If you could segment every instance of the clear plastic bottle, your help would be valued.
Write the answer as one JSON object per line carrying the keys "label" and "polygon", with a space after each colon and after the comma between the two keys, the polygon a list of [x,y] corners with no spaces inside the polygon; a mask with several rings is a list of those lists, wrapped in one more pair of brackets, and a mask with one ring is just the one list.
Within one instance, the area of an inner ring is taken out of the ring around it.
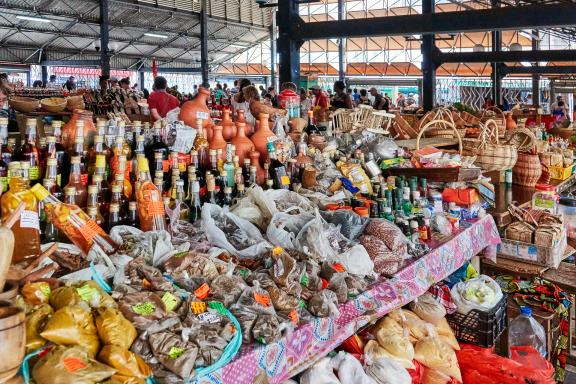
{"label": "clear plastic bottle", "polygon": [[532,311],[530,307],[522,306],[520,315],[511,321],[509,328],[508,342],[509,348],[509,355],[511,359],[522,362],[522,357],[531,351],[536,350],[542,357],[546,358],[546,334],[543,326],[536,321],[532,316]]}

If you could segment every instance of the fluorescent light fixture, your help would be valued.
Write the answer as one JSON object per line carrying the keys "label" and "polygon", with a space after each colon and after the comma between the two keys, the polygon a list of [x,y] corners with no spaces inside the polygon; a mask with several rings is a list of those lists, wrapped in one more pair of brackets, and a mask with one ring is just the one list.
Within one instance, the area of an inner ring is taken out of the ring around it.
{"label": "fluorescent light fixture", "polygon": [[18,15],[16,18],[22,20],[32,21],[44,23],[49,23],[53,22],[51,20],[37,17],[27,16]]}
{"label": "fluorescent light fixture", "polygon": [[168,36],[160,34],[147,32],[148,33],[144,33],[145,36],[166,39],[168,38]]}
{"label": "fluorescent light fixture", "polygon": [[229,44],[230,47],[239,48],[247,48],[247,46],[236,44]]}

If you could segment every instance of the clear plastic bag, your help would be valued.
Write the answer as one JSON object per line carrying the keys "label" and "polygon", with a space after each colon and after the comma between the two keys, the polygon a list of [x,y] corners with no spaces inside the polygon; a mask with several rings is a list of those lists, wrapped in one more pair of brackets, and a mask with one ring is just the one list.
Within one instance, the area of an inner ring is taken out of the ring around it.
{"label": "clear plastic bag", "polygon": [[214,245],[224,249],[232,254],[241,258],[254,258],[263,254],[272,247],[262,236],[258,228],[246,220],[240,218],[232,213],[228,209],[212,204],[205,204],[202,208],[202,227],[206,233],[208,240]]}
{"label": "clear plastic bag", "polygon": [[298,234],[307,223],[315,217],[307,213],[293,214],[288,213],[297,210],[297,206],[284,212],[278,212],[274,214],[266,230],[266,234],[268,239],[273,245],[280,246],[286,249],[296,249],[297,245],[295,241]]}
{"label": "clear plastic bag", "polygon": [[341,383],[334,373],[333,370],[333,366],[330,358],[326,357],[307,370],[303,373],[300,379],[300,384],[341,384]]}
{"label": "clear plastic bag", "polygon": [[368,223],[369,219],[362,217],[350,210],[338,210],[334,211],[325,211],[321,212],[323,219],[332,224],[339,227],[342,234],[349,240],[356,240],[362,233]]}
{"label": "clear plastic bag", "polygon": [[377,384],[376,381],[366,374],[360,362],[354,357],[346,352],[340,351],[336,356],[332,358],[332,365],[337,369],[339,381],[343,384]]}

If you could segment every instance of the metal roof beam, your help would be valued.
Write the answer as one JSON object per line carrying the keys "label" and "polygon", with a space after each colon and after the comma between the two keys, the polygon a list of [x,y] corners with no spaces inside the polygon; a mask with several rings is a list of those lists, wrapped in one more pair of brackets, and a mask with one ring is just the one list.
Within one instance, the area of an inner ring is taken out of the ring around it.
{"label": "metal roof beam", "polygon": [[463,52],[445,53],[437,50],[434,55],[434,61],[440,65],[444,63],[456,63],[501,62],[533,62],[556,61],[576,61],[576,50],[547,50],[525,51],[475,52]]}
{"label": "metal roof beam", "polygon": [[569,66],[548,66],[544,67],[540,66],[533,66],[529,67],[519,66],[503,66],[502,71],[505,74],[540,74],[544,75],[559,74],[576,74],[576,66],[571,65]]}
{"label": "metal roof beam", "polygon": [[339,21],[305,22],[300,18],[290,25],[291,33],[294,40],[331,39],[345,37],[387,36],[421,34],[446,34],[466,32],[476,32],[498,30],[523,29],[540,29],[550,27],[559,27],[574,26],[576,18],[576,6],[572,4],[542,4],[477,10],[424,14],[378,17],[367,19],[351,19]]}

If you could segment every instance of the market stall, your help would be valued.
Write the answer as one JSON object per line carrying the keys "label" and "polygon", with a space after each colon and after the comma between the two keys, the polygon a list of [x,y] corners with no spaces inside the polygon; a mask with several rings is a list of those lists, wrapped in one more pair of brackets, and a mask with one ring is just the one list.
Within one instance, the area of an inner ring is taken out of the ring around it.
{"label": "market stall", "polygon": [[[349,347],[351,337],[369,343],[368,334],[392,319],[401,327],[409,326],[404,313],[417,312],[419,332],[407,341],[399,334],[376,334],[381,348],[392,348],[388,343],[416,350],[400,370],[404,379],[415,365],[452,383],[483,374],[471,363],[478,348],[495,348],[512,319],[504,358],[483,349],[484,358],[520,370],[529,364],[513,348],[526,348],[546,367],[529,372],[531,377],[562,377],[559,355],[551,343],[530,345],[516,337],[521,318],[532,318],[525,307],[513,314],[507,301],[527,296],[487,267],[511,259],[556,271],[564,270],[571,248],[573,206],[569,193],[574,180],[572,143],[542,132],[542,127],[509,127],[501,111],[480,111],[478,115],[442,108],[412,119],[367,108],[332,111],[326,124],[316,124],[326,116],[310,111],[305,121],[288,97],[279,109],[253,100],[214,113],[208,106],[211,91],[200,88],[199,95],[151,126],[124,114],[100,114],[76,107],[66,124],[52,119],[49,129],[39,130],[36,118],[25,119],[22,147],[8,138],[6,118],[0,118],[1,250],[0,288],[7,319],[16,323],[9,347],[15,358],[0,366],[0,377],[39,383],[65,382],[150,383],[283,383],[297,376],[304,384],[333,349]],[[371,372],[398,364],[398,355],[370,355],[365,346],[331,361]],[[447,371],[424,351],[436,352],[454,362]],[[67,106],[67,99],[41,101],[44,108]],[[537,326],[525,332],[545,333]],[[478,256],[486,260],[481,271]],[[562,308],[572,309],[568,298]],[[413,377],[411,383],[428,383]]]}

